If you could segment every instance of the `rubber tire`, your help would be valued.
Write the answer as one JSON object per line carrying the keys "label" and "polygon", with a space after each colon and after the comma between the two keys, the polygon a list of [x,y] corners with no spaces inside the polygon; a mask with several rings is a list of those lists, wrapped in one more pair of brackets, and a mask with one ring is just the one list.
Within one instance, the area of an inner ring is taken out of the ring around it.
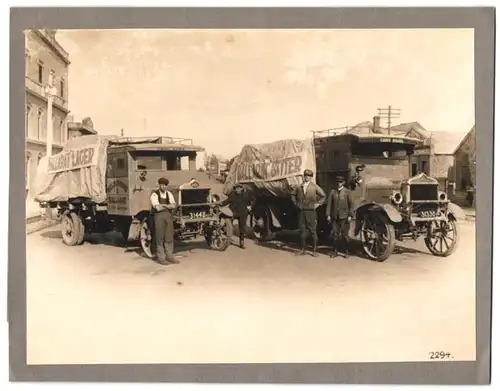
{"label": "rubber tire", "polygon": [[[272,235],[269,222],[270,220],[269,213],[265,212],[262,212],[262,216],[264,220],[264,227],[263,232],[259,235],[255,233],[255,228],[254,230],[255,225],[253,223],[250,227],[253,236],[257,241],[262,242],[264,242],[269,241]],[[255,217],[253,214],[251,217],[251,221],[255,221]]]}
{"label": "rubber tire", "polygon": [[437,251],[433,249],[430,242],[428,238],[425,238],[424,241],[426,246],[431,253],[432,255],[440,257],[447,257],[453,254],[456,250],[459,237],[457,226],[455,220],[451,219],[450,218],[449,223],[449,224],[453,226],[455,233],[454,241],[452,247],[447,251],[443,253]]}
{"label": "rubber tire", "polygon": [[148,219],[146,218],[142,220],[140,229],[139,234],[139,239],[141,247],[142,252],[147,258],[152,259],[154,258],[155,254],[153,254],[152,249],[152,241],[149,248],[150,249],[145,249],[144,245],[143,244],[143,236],[144,226],[146,226],[150,233],[152,239],[152,234],[148,224]]}
{"label": "rubber tire", "polygon": [[[389,223],[387,217],[380,213],[371,213],[369,212],[363,216],[363,219],[370,215],[374,215],[383,222],[386,227],[388,234],[388,241],[389,243],[384,253],[377,257],[371,256],[366,250],[361,237],[363,251],[365,255],[369,260],[377,262],[383,262],[389,258],[392,254],[394,250],[396,243],[396,239],[395,230],[393,225]],[[361,227],[362,231],[364,224],[364,220]]]}
{"label": "rubber tire", "polygon": [[[63,243],[68,246],[76,246],[82,243],[84,234],[83,224],[81,220],[77,214],[73,212],[68,212],[63,215],[62,219],[62,223],[61,232]],[[71,225],[73,234],[69,238],[65,233],[64,227],[66,218]]]}
{"label": "rubber tire", "polygon": [[225,243],[220,247],[215,247],[214,248],[213,243],[210,239],[209,241],[209,245],[212,250],[219,251],[224,251],[228,249],[231,244],[233,235],[233,230],[232,219],[228,218],[224,218],[224,222],[223,224],[225,228],[226,232],[227,239]]}

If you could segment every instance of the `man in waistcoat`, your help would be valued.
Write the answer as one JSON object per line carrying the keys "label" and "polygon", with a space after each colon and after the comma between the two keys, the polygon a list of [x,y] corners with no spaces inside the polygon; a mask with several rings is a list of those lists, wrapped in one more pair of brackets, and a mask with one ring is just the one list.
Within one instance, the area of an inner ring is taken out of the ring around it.
{"label": "man in waistcoat", "polygon": [[154,221],[156,250],[158,263],[165,265],[173,263],[180,263],[173,257],[174,243],[174,222],[172,212],[176,207],[176,203],[173,194],[166,189],[170,181],[166,178],[160,178],[158,181],[159,188],[152,192],[150,199]]}
{"label": "man in waistcoat", "polygon": [[353,217],[353,202],[350,190],[345,187],[345,180],[341,175],[336,178],[336,187],[330,192],[327,203],[326,212],[327,222],[332,223],[334,244],[334,253],[330,256],[334,257],[337,256],[339,250],[343,250],[346,258],[349,256],[348,246],[349,240],[348,238],[350,223]]}
{"label": "man in waistcoat", "polygon": [[297,187],[292,195],[292,200],[299,211],[299,226],[301,246],[301,250],[297,255],[305,255],[306,244],[306,240],[309,232],[311,234],[313,243],[313,256],[317,258],[317,246],[318,242],[317,227],[317,214],[316,209],[325,202],[326,196],[322,188],[316,184],[312,182],[313,174],[312,170],[306,169],[303,173],[304,183]]}

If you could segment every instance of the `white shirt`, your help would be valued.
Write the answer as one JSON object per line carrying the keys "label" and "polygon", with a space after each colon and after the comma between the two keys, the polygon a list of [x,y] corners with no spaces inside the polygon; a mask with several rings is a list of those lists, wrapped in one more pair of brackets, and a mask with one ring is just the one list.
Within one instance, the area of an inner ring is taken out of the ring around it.
{"label": "white shirt", "polygon": [[307,190],[308,185],[309,187],[310,181],[308,182],[304,182],[303,185],[303,190],[305,194]]}
{"label": "white shirt", "polygon": [[[164,193],[159,190],[158,191],[162,199],[166,199],[168,197],[170,203],[174,206],[176,205],[175,200],[173,194],[169,191],[168,190]],[[158,195],[157,195],[156,191],[152,193],[150,197],[150,201],[152,206],[153,207],[157,206],[159,203]]]}

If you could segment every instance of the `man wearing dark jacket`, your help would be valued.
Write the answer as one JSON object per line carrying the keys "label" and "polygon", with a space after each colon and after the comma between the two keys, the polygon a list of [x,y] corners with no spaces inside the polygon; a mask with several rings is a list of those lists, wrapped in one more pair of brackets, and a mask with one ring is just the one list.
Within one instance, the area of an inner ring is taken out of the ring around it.
{"label": "man wearing dark jacket", "polygon": [[243,188],[241,184],[238,183],[234,185],[233,189],[226,200],[222,201],[220,204],[220,206],[230,205],[229,206],[233,213],[233,218],[238,220],[239,236],[239,243],[241,248],[245,250],[244,238],[245,240],[245,233],[247,229],[246,225],[248,216],[251,199],[249,195]]}
{"label": "man wearing dark jacket", "polygon": [[328,198],[326,212],[327,221],[332,223],[334,242],[334,252],[331,256],[337,256],[340,248],[339,244],[342,242],[345,256],[348,257],[348,238],[350,222],[353,217],[353,204],[350,190],[344,187],[345,181],[343,177],[340,176],[336,178],[336,188],[331,191]]}
{"label": "man wearing dark jacket", "polygon": [[308,232],[311,234],[313,242],[313,256],[317,258],[317,246],[318,242],[317,227],[317,214],[316,210],[318,206],[324,203],[326,196],[321,187],[312,182],[313,174],[312,170],[306,169],[303,174],[304,180],[303,184],[297,187],[292,195],[292,201],[299,211],[299,225],[301,245],[301,251],[297,254],[301,255],[305,255],[306,241]]}

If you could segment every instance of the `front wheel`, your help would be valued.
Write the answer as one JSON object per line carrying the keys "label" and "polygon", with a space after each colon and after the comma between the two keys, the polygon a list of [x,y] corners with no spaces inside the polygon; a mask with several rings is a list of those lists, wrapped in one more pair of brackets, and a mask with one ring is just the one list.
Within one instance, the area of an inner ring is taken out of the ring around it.
{"label": "front wheel", "polygon": [[207,243],[212,250],[220,251],[224,251],[230,246],[233,233],[233,229],[232,220],[229,218],[222,218],[217,225],[210,227],[206,235],[206,239]]}
{"label": "front wheel", "polygon": [[363,216],[363,220],[361,230],[361,240],[363,249],[366,256],[371,260],[379,262],[383,262],[393,253],[396,242],[395,231],[393,225],[389,223],[388,219],[383,215],[379,213],[368,213]]}
{"label": "front wheel", "polygon": [[139,239],[142,251],[148,258],[152,259],[154,256],[152,248],[152,231],[147,218],[144,218],[141,224],[139,235]]}
{"label": "front wheel", "polygon": [[458,233],[455,221],[450,220],[448,221],[434,221],[430,224],[428,236],[424,240],[427,248],[434,256],[446,257],[450,255],[455,251],[458,239]]}

